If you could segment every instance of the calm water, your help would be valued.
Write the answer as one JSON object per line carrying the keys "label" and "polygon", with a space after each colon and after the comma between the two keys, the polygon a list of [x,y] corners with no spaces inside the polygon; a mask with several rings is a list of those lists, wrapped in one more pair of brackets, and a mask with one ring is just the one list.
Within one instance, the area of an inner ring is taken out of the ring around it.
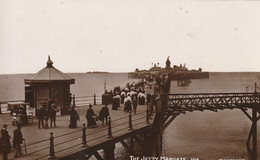
{"label": "calm water", "polygon": [[[241,110],[236,109],[232,110],[226,110],[215,112],[209,111],[199,112],[201,111],[192,112],[188,112],[177,117],[167,129],[164,133],[163,142],[163,155],[178,157],[198,158],[204,160],[215,160],[227,158],[234,159],[249,159],[246,147],[246,143],[251,124],[250,120],[243,114]],[[198,93],[221,92],[253,92],[255,87],[255,82],[260,85],[260,73],[210,73],[210,79],[192,80],[192,83],[186,87],[177,87],[177,83],[175,81],[171,83],[171,93]],[[259,86],[256,90],[260,91]],[[258,127],[258,134],[260,131]]]}
{"label": "calm water", "polygon": [[[251,123],[247,117],[239,110],[234,109],[215,112],[208,111],[200,112],[188,112],[177,117],[165,131],[163,135],[163,156],[178,158],[176,157],[198,158],[204,160],[217,160],[221,158],[240,158],[249,159],[245,144],[246,142]],[[210,73],[210,79],[193,80],[189,86],[183,87],[178,87],[176,81],[173,81],[171,85],[171,93],[198,93],[221,92],[250,92],[254,91],[254,85],[255,81],[260,86],[260,73]],[[77,96],[83,96],[92,95],[95,93],[99,96],[104,92],[104,80],[107,84],[106,86],[109,91],[115,86],[123,86],[128,82],[132,82],[137,80],[128,79],[126,73],[95,74],[73,73],[69,73],[70,76],[76,79],[76,84],[71,85],[71,92]],[[32,74],[21,74],[17,75],[0,75],[0,100],[11,100],[24,99],[24,79],[29,78]],[[128,159],[128,155],[122,145],[116,144],[116,155],[117,159]],[[260,133],[259,128],[257,133]],[[256,89],[260,91],[260,88]]]}
{"label": "calm water", "polygon": [[[104,73],[96,74],[74,73],[68,73],[69,76],[76,79],[75,84],[71,85],[71,93],[75,95],[76,97],[79,96],[93,96],[95,92],[97,96],[101,96],[104,92],[104,83],[106,80],[106,88],[107,90],[111,90],[116,86],[121,86],[123,87],[129,82],[139,81],[138,80],[128,79],[127,73],[110,73],[108,74]],[[0,75],[0,100],[17,100],[24,99],[24,79],[29,78],[33,75],[31,74],[17,74],[15,75]]]}

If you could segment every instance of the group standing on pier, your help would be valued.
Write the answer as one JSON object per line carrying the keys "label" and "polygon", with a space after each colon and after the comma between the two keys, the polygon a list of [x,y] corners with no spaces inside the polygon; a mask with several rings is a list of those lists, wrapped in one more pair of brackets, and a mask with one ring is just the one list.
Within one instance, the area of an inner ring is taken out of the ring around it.
{"label": "group standing on pier", "polygon": [[38,109],[36,115],[37,113],[38,123],[38,127],[39,129],[44,128],[46,129],[49,128],[48,122],[50,118],[50,126],[52,129],[52,126],[57,127],[56,124],[56,113],[58,110],[54,102],[50,99],[48,101],[48,107],[46,103],[42,103],[44,104]]}

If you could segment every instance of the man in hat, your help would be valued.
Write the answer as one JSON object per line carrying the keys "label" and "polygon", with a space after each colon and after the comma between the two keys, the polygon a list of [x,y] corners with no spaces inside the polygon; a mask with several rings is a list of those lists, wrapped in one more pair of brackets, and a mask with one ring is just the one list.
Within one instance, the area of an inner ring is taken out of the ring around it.
{"label": "man in hat", "polygon": [[54,102],[53,104],[52,102],[50,110],[50,126],[52,129],[52,123],[54,123],[54,127],[56,127],[56,113],[57,109]]}
{"label": "man in hat", "polygon": [[7,128],[8,124],[6,122],[3,126],[3,128],[1,130],[1,145],[3,156],[3,160],[8,160],[8,153],[10,152],[11,148],[10,138],[11,138],[7,130]]}
{"label": "man in hat", "polygon": [[13,146],[16,150],[15,155],[15,157],[18,157],[22,155],[21,143],[22,145],[24,138],[23,140],[23,136],[21,130],[21,124],[19,123],[18,122],[17,127],[13,132],[13,136],[14,134],[13,139]]}
{"label": "man in hat", "polygon": [[107,123],[107,118],[109,115],[109,110],[107,106],[108,105],[106,105],[102,107],[99,113],[99,119],[102,121],[102,125],[104,125],[104,120],[106,120],[106,125]]}

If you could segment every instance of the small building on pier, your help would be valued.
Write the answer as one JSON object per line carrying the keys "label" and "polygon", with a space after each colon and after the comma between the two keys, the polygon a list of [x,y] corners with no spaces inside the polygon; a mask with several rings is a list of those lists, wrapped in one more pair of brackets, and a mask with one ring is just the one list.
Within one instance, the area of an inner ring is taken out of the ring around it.
{"label": "small building on pier", "polygon": [[37,109],[44,103],[48,104],[48,102],[50,99],[54,102],[57,107],[60,107],[62,113],[67,110],[71,103],[71,101],[70,84],[74,84],[75,83],[75,79],[63,73],[54,67],[49,55],[47,63],[47,66],[42,69],[37,73],[30,78],[24,80],[26,86],[25,87],[25,101],[30,103],[30,106],[36,109]]}

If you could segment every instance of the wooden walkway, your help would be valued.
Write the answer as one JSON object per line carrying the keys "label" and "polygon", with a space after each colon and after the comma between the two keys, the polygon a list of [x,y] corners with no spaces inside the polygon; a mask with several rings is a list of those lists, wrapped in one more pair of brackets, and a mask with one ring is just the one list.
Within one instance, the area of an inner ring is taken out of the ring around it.
{"label": "wooden walkway", "polygon": [[[117,110],[112,110],[110,104],[109,107],[111,118],[112,134],[112,138],[108,138],[108,125],[102,125],[99,120],[97,127],[93,128],[87,128],[86,131],[87,147],[82,147],[82,136],[83,134],[82,129],[83,123],[86,123],[85,114],[88,106],[78,107],[76,109],[80,116],[81,121],[78,123],[78,127],[76,129],[72,129],[68,128],[68,116],[57,117],[57,123],[58,127],[51,129],[38,129],[37,124],[37,120],[34,121],[34,125],[32,126],[22,128],[22,131],[26,140],[27,146],[27,154],[22,156],[18,158],[14,158],[14,152],[9,154],[9,159],[24,159],[28,160],[43,159],[47,159],[49,155],[50,145],[50,132],[53,132],[54,140],[54,146],[55,156],[60,159],[71,159],[68,157],[73,157],[73,159],[82,156],[82,153],[86,154],[86,151],[90,156],[98,150],[101,149],[110,144],[114,144],[122,141],[132,136],[138,132],[142,132],[150,129],[152,123],[146,124],[146,105],[138,105],[137,110],[137,114],[134,116],[132,112],[132,124],[133,128],[131,131],[129,128],[129,113],[123,111],[123,105]],[[98,114],[98,113],[102,106],[98,105],[93,107],[95,113]],[[151,121],[154,119],[150,119],[150,123]]]}

